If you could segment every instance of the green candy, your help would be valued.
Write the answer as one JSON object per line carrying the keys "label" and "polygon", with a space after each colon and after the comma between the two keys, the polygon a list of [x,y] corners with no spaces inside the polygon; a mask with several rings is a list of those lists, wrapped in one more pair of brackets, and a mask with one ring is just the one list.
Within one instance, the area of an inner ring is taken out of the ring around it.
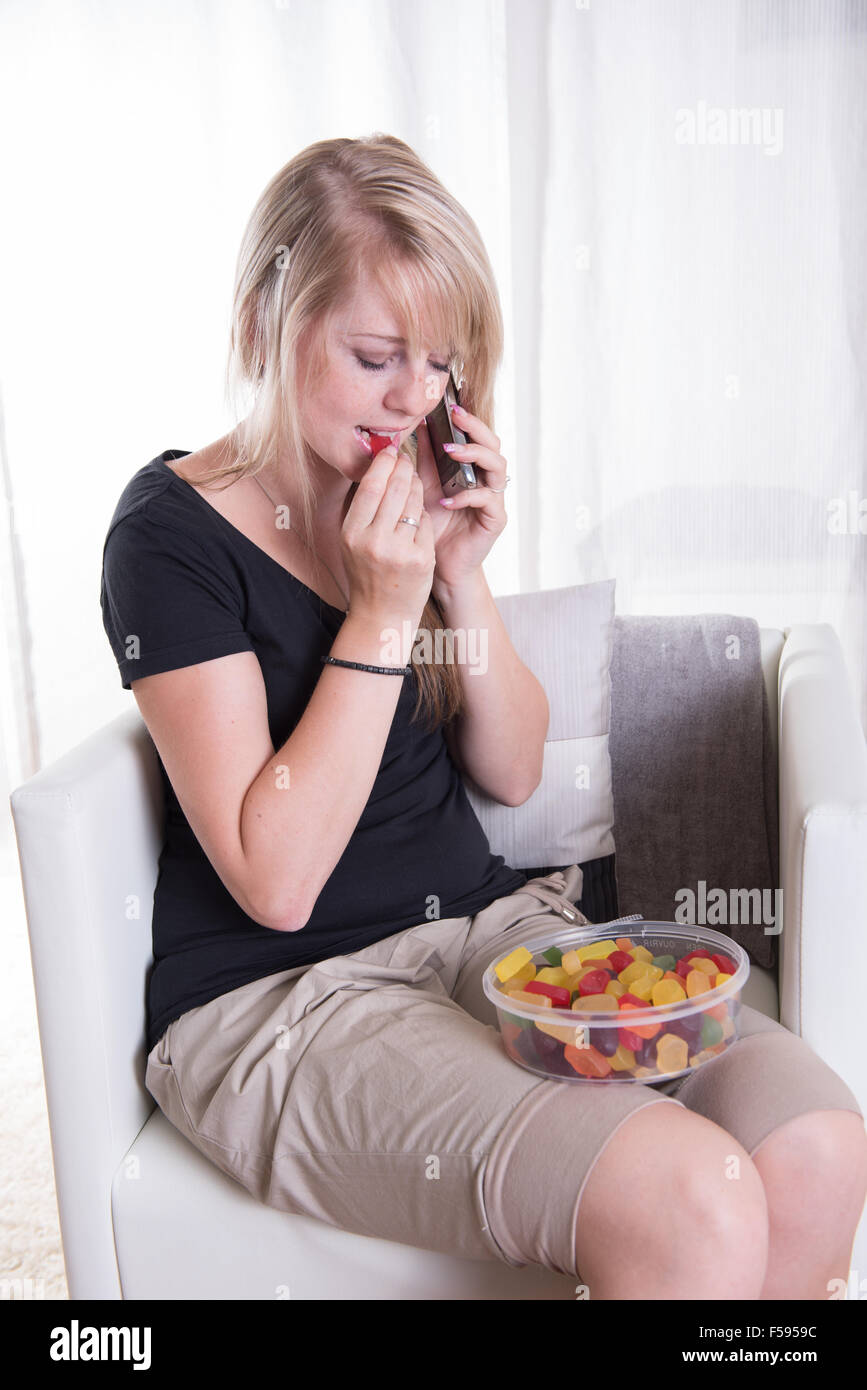
{"label": "green candy", "polygon": [[541,953],[553,968],[562,966],[562,951],[558,948],[552,946]]}
{"label": "green candy", "polygon": [[723,1030],[721,1025],[718,1020],[706,1014],[703,1019],[701,1030],[701,1041],[703,1047],[711,1047],[720,1042],[723,1038]]}
{"label": "green candy", "polygon": [[521,1027],[523,1030],[533,1026],[533,1020],[528,1018],[520,1017],[504,1011],[503,1017],[513,1023]]}
{"label": "green candy", "polygon": [[669,970],[674,971],[676,963],[675,955],[667,954],[653,957],[652,964],[664,970]]}

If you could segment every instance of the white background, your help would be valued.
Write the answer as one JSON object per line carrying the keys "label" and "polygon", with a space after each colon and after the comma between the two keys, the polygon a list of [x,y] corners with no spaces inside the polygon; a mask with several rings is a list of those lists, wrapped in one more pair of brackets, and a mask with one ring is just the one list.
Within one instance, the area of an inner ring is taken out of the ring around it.
{"label": "white background", "polygon": [[[7,792],[134,702],[122,689],[98,608],[102,542],[118,497],[132,473],[165,448],[199,449],[231,427],[222,402],[229,306],[237,246],[254,201],[275,172],[313,140],[385,130],[409,142],[475,217],[495,267],[508,341],[493,424],[509,463],[508,526],[484,568],[495,595],[616,577],[619,614],[732,612],[771,626],[828,621],[842,640],[862,719],[867,726],[866,535],[828,531],[828,505],[851,494],[867,530],[864,385],[867,362],[867,5],[860,0],[589,0],[378,0],[157,0],[136,4],[105,0],[7,0],[0,13],[0,611],[6,660],[0,665],[0,771],[6,868],[16,874]],[[732,108],[764,111],[777,139],[733,144]],[[679,142],[684,114],[720,108],[716,141]]]}

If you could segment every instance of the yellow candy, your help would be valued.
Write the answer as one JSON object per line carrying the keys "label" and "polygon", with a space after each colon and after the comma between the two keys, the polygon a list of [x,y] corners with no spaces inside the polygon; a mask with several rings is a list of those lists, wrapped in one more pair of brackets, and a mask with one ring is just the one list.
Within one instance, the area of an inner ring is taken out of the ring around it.
{"label": "yellow candy", "polygon": [[501,990],[506,991],[518,985],[526,984],[532,981],[536,976],[536,968],[532,961],[525,965],[505,982],[498,986]]}
{"label": "yellow candy", "polygon": [[701,993],[708,992],[711,988],[710,979],[706,973],[698,970],[690,970],[686,978],[686,988],[687,996],[691,998]]}
{"label": "yellow candy", "polygon": [[572,1027],[559,1024],[550,1023],[546,1020],[538,1020],[534,1026],[565,1044],[578,1047],[583,1045],[585,1030],[582,1026]]}
{"label": "yellow candy", "polygon": [[618,949],[615,941],[610,939],[592,943],[583,947],[579,947],[577,951],[582,963],[592,960],[606,959],[610,954]]}
{"label": "yellow candy", "polygon": [[645,947],[640,945],[633,948],[632,953],[635,961],[642,961],[651,962],[653,959],[653,953]]}
{"label": "yellow candy", "polygon": [[604,992],[611,995],[616,999],[622,997],[623,994],[627,992],[626,986],[622,984],[619,980],[612,980],[606,987]]}
{"label": "yellow candy", "polygon": [[639,998],[645,1001],[650,1001],[651,993],[655,983],[652,977],[648,975],[643,975],[629,984],[629,992]]}
{"label": "yellow candy", "polygon": [[525,948],[520,946],[495,966],[495,972],[499,979],[503,982],[512,978],[524,966],[532,961],[532,954]]}
{"label": "yellow candy", "polygon": [[656,1073],[653,1068],[651,1068],[644,1066],[634,1068],[633,1076],[640,1077],[655,1075]]}
{"label": "yellow candy", "polygon": [[719,972],[716,963],[712,960],[702,957],[693,957],[690,963],[693,967],[703,971],[710,976],[716,976]]}
{"label": "yellow candy", "polygon": [[632,982],[640,979],[647,975],[647,968],[645,962],[636,960],[629,966],[620,971],[617,976],[618,980],[626,986],[631,987]]}
{"label": "yellow candy", "polygon": [[575,974],[587,963],[606,959],[617,947],[614,941],[608,940],[577,948],[563,954],[561,963],[563,968],[571,975]]}
{"label": "yellow candy", "polygon": [[505,991],[505,992],[510,999],[534,1005],[539,1005],[542,1007],[552,1007],[552,1002],[550,996],[536,993],[532,993],[516,988],[511,988]]}
{"label": "yellow candy", "polygon": [[615,1071],[626,1070],[631,1070],[635,1064],[635,1054],[632,1050],[628,1049],[621,1043],[618,1047],[616,1052],[608,1060],[610,1065]]}
{"label": "yellow candy", "polygon": [[555,986],[562,987],[568,987],[569,974],[561,967],[547,967],[539,970],[535,978],[539,981]]}
{"label": "yellow candy", "polygon": [[571,1006],[573,1010],[577,1009],[589,1011],[620,1012],[616,998],[604,992],[592,995],[580,996],[573,1001]]}
{"label": "yellow candy", "polygon": [[662,979],[653,986],[652,993],[652,1002],[655,1006],[679,1002],[687,997],[686,992],[681,985],[670,979]]}
{"label": "yellow candy", "polygon": [[658,1039],[656,1054],[658,1069],[660,1073],[681,1070],[687,1066],[688,1050],[688,1045],[685,1040],[672,1033],[665,1033]]}
{"label": "yellow candy", "polygon": [[717,975],[715,983],[715,988],[723,984],[734,977],[730,974],[722,972]]}

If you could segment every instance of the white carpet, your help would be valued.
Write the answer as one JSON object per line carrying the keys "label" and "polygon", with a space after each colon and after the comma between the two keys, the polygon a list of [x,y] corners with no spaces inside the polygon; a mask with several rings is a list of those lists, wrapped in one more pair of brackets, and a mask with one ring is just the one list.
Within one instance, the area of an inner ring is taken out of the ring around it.
{"label": "white carpet", "polygon": [[64,1270],[29,946],[17,857],[14,849],[0,857],[0,1016],[2,1023],[0,1054],[0,1092],[3,1098],[3,1123],[0,1129],[0,1299],[69,1299]]}

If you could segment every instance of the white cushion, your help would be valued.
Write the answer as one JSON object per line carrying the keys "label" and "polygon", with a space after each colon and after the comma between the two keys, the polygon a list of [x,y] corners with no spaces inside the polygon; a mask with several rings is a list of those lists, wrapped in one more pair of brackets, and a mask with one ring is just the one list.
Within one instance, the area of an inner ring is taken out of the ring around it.
{"label": "white cushion", "polygon": [[[541,783],[531,797],[520,807],[508,807],[483,794],[468,776],[463,777],[468,796],[495,854],[502,854],[509,866],[520,869],[582,864],[614,853],[614,816],[609,745],[611,695],[610,670],[614,633],[615,579],[495,598],[496,605],[518,656],[540,681],[548,699],[550,714]],[[509,746],[503,745],[503,759],[511,757]]]}

